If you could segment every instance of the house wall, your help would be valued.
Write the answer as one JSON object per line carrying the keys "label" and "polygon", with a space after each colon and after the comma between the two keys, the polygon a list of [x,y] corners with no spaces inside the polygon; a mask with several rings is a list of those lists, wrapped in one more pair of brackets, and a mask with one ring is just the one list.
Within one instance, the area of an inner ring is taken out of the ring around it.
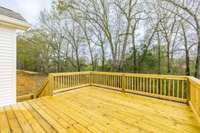
{"label": "house wall", "polygon": [[0,29],[0,106],[2,106],[16,103],[16,31],[17,30],[4,27],[1,26]]}

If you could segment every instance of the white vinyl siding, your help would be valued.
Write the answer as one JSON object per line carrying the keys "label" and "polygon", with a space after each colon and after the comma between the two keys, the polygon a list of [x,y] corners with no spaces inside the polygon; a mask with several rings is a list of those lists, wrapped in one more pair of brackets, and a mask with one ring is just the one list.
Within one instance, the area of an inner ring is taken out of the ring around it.
{"label": "white vinyl siding", "polygon": [[5,28],[0,27],[0,106],[2,106],[16,103],[16,30],[13,29]]}

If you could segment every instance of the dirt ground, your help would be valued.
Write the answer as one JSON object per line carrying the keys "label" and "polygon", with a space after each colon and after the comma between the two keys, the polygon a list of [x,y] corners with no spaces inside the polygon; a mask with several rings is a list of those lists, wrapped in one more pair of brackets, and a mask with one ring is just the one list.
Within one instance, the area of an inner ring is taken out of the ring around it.
{"label": "dirt ground", "polygon": [[39,90],[43,83],[47,78],[47,75],[41,74],[40,73],[27,71],[17,70],[17,96],[22,96],[20,95],[28,94],[33,92],[33,93]]}

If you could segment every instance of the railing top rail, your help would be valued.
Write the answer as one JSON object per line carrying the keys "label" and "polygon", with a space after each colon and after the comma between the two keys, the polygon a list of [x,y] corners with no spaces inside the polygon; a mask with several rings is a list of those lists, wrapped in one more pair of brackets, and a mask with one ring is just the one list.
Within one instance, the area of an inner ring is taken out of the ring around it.
{"label": "railing top rail", "polygon": [[86,71],[82,72],[67,72],[53,73],[49,73],[49,75],[56,76],[69,75],[74,75],[85,74],[89,74],[91,72],[89,71]]}
{"label": "railing top rail", "polygon": [[142,77],[151,78],[155,78],[170,79],[176,79],[183,80],[187,80],[189,76],[174,75],[167,75],[153,74],[147,74],[133,73],[125,73],[111,72],[93,72],[91,73],[96,74],[111,75],[120,75],[118,76],[122,75],[134,77]]}
{"label": "railing top rail", "polygon": [[189,75],[189,79],[190,83],[192,83],[199,86],[200,88],[200,80],[194,77],[190,76]]}
{"label": "railing top rail", "polygon": [[176,75],[168,75],[152,74],[146,74],[134,73],[130,73],[114,72],[106,72],[90,71],[85,71],[81,72],[66,72],[62,73],[64,72],[60,73],[50,73],[50,75],[55,76],[71,75],[87,74],[92,73],[92,74],[109,75],[115,75],[122,76],[122,75],[134,77],[138,77],[151,78],[166,79],[186,80],[189,78],[195,79],[195,78],[190,76]]}

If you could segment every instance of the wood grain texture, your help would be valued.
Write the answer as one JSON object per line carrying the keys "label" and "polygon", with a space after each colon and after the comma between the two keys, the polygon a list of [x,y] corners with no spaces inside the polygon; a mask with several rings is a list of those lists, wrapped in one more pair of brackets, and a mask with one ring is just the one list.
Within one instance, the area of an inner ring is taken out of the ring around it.
{"label": "wood grain texture", "polygon": [[115,91],[97,87],[88,86],[79,89],[68,91],[57,96],[49,96],[20,103],[16,105],[8,106],[0,109],[0,129],[1,133],[18,132],[29,132],[40,133],[47,132],[54,133],[58,132],[63,133],[96,133],[109,132],[118,133],[116,132],[135,133],[139,132],[146,133],[178,133],[176,132],[185,133],[200,133],[200,126],[193,113],[188,105],[179,103],[156,99],[132,94]]}

